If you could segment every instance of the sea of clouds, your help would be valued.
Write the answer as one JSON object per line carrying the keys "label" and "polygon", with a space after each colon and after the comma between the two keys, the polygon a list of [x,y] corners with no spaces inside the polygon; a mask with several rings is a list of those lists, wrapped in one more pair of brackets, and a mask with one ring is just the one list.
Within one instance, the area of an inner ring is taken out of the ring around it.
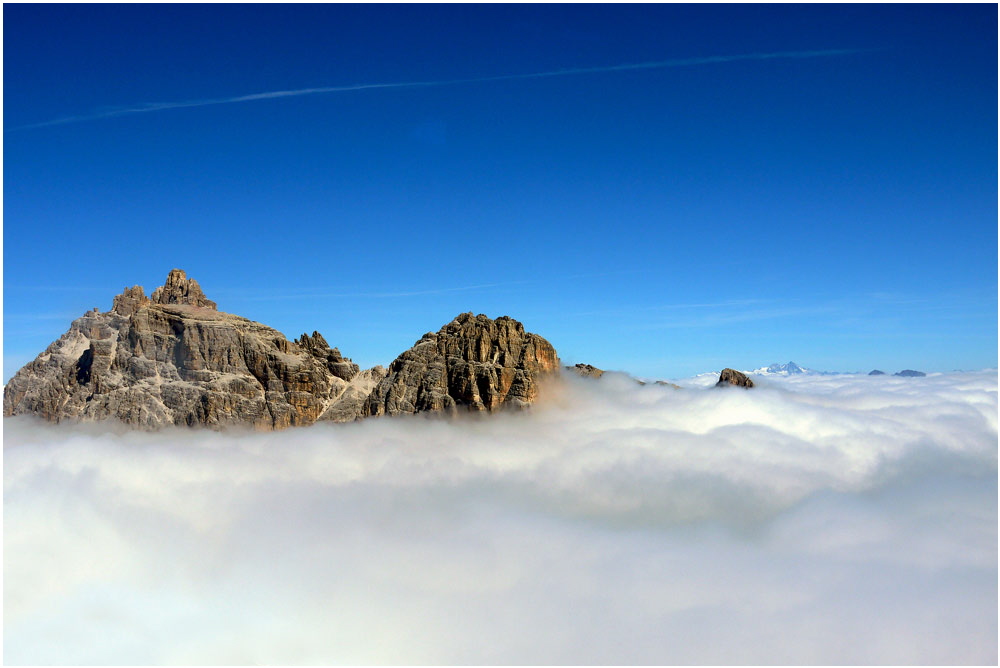
{"label": "sea of clouds", "polygon": [[998,378],[996,370],[905,378],[844,375],[767,378],[754,390],[704,388],[705,379],[692,379],[684,389],[638,384],[622,376],[574,380],[529,412],[455,420],[395,418],[257,434],[172,431],[150,434],[93,426],[47,425],[25,418],[4,419],[4,662],[8,664],[568,663],[572,664],[997,663],[998,617],[997,454]]}

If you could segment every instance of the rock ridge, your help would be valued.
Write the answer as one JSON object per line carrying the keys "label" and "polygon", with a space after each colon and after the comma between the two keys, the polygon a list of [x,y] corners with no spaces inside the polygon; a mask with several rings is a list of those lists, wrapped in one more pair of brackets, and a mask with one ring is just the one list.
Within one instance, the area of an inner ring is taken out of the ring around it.
{"label": "rock ridge", "polygon": [[174,269],[149,298],[141,286],[125,287],[105,313],[95,308],[72,322],[68,331],[13,377],[4,389],[4,416],[32,414],[51,421],[93,421],[113,419],[144,430],[176,425],[272,430],[324,421],[344,422],[372,416],[427,412],[486,411],[525,407],[536,401],[543,378],[558,369],[558,357],[550,343],[507,315],[493,320],[484,315],[461,314],[439,331],[426,334],[389,366],[362,370],[316,331],[290,341],[279,331],[221,310],[183,270]]}

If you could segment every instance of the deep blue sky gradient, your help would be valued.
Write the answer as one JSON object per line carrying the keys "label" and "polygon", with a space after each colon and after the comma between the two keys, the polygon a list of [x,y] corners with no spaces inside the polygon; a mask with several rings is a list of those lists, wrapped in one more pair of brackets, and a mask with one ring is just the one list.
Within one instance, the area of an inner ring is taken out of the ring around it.
{"label": "deep blue sky gradient", "polygon": [[[270,324],[291,337],[316,328],[362,366],[383,363],[463,310],[515,317],[553,342],[563,358],[650,376],[677,377],[728,366],[747,368],[790,359],[810,367],[835,370],[984,368],[997,366],[997,10],[995,5],[676,6],[4,5],[4,379],[95,305],[106,311],[122,286],[139,283],[150,293],[173,267],[184,268],[223,309]],[[849,54],[397,89],[356,91],[147,112],[40,127],[25,126],[150,103],[201,100],[322,86],[463,79],[689,58],[835,49],[857,50]]]}

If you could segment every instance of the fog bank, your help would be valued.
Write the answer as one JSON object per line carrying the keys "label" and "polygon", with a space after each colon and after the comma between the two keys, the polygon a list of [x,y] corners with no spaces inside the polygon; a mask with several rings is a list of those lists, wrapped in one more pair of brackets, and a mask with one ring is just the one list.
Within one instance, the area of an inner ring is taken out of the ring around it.
{"label": "fog bank", "polygon": [[4,419],[4,662],[10,663],[446,663],[685,663],[997,663],[997,371],[906,378],[855,376],[768,378],[752,390],[653,386],[610,375],[598,380],[569,378],[567,388],[528,413],[456,420],[398,418],[252,434],[179,431],[145,434],[92,426],[47,425],[23,418]]}

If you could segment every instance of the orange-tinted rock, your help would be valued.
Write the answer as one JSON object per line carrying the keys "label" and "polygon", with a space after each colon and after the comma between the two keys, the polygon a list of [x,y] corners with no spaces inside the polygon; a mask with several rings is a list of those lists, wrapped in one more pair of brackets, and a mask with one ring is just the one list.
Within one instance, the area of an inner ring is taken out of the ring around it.
{"label": "orange-tinted rock", "polygon": [[555,349],[542,337],[525,331],[522,323],[505,316],[493,320],[484,315],[463,313],[436,333],[428,333],[389,366],[387,376],[374,388],[365,405],[364,415],[391,415],[438,411],[453,413],[464,410],[492,412],[504,408],[523,408],[537,400],[541,378],[558,372],[559,364]]}

